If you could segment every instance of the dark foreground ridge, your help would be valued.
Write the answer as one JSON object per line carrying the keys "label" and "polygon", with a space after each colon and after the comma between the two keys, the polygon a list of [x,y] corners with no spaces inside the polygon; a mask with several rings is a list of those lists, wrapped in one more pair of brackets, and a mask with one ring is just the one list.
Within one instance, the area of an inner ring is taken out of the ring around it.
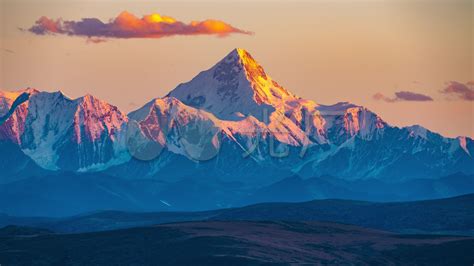
{"label": "dark foreground ridge", "polygon": [[350,225],[318,222],[286,222],[208,221],[171,224],[113,231],[80,234],[25,236],[11,235],[0,235],[0,264],[5,265],[252,265],[302,263],[317,264],[332,264],[385,265],[389,264],[406,265],[471,265],[474,260],[474,253],[470,252],[474,246],[474,238],[439,236],[407,235],[398,235],[376,230],[362,228]]}

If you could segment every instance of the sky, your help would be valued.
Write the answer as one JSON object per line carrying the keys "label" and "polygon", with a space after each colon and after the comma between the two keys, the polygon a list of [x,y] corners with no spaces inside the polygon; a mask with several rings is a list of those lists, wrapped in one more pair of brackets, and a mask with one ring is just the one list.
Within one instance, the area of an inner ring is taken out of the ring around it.
{"label": "sky", "polygon": [[[403,0],[381,1],[372,0],[298,1],[170,1],[70,0],[66,1],[0,0],[0,89],[9,90],[31,87],[46,91],[61,91],[73,99],[89,93],[115,105],[125,112],[135,110],[154,98],[164,96],[180,83],[188,81],[201,71],[210,68],[237,46],[250,52],[272,78],[293,93],[321,104],[333,104],[343,100],[364,106],[381,116],[389,124],[400,126],[419,124],[449,137],[466,136],[474,137],[474,103],[473,99],[474,63],[474,9],[472,0],[416,1]],[[104,22],[100,26],[116,29],[111,20],[118,17],[123,11],[136,16],[141,28],[133,32],[118,30],[102,37],[94,27],[81,28],[77,22],[84,18],[94,18]],[[161,30],[150,32],[143,16],[155,13],[171,17],[179,22],[165,32]],[[76,27],[56,26],[56,20],[60,18]],[[93,35],[90,39],[80,34],[85,30]],[[37,23],[44,16],[49,19]]]}

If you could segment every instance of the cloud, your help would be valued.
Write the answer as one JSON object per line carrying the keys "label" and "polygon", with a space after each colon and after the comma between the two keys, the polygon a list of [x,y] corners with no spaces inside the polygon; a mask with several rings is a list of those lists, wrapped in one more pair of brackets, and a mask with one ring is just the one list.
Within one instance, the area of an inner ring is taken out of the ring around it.
{"label": "cloud", "polygon": [[107,41],[107,39],[94,37],[88,37],[87,39],[87,43],[97,44],[98,43],[102,43]]}
{"label": "cloud", "polygon": [[14,54],[15,52],[13,50],[4,48],[3,51],[9,53]]}
{"label": "cloud", "polygon": [[146,15],[141,18],[139,18],[125,10],[116,17],[105,23],[96,18],[84,18],[79,21],[64,20],[60,18],[55,20],[44,16],[38,19],[32,27],[28,29],[31,33],[39,35],[56,34],[60,34],[72,36],[82,36],[93,40],[89,42],[96,43],[101,42],[108,38],[158,38],[177,35],[209,35],[226,36],[232,33],[249,34],[253,33],[233,27],[229,24],[222,21],[210,19],[202,21],[193,21],[187,24],[168,16],[163,16],[156,14]]}
{"label": "cloud", "polygon": [[395,96],[393,97],[388,97],[384,95],[381,93],[377,93],[372,97],[376,100],[380,100],[391,103],[395,102],[404,101],[433,101],[433,100],[430,96],[418,93],[407,91],[398,91],[400,92],[395,92]]}
{"label": "cloud", "polygon": [[470,81],[465,84],[455,81],[451,81],[449,82],[448,82],[446,87],[442,90],[441,89],[441,93],[460,99],[470,101],[474,101],[474,81]]}

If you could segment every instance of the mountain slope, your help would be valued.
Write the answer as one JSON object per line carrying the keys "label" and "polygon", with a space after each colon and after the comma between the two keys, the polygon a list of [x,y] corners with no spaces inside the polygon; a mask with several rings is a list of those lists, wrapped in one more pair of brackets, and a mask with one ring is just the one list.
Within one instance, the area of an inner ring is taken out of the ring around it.
{"label": "mountain slope", "polygon": [[35,163],[31,158],[24,154],[22,150],[18,146],[18,145],[10,141],[0,140],[0,185],[23,179],[34,176],[40,176],[48,174],[48,171],[42,168]]}

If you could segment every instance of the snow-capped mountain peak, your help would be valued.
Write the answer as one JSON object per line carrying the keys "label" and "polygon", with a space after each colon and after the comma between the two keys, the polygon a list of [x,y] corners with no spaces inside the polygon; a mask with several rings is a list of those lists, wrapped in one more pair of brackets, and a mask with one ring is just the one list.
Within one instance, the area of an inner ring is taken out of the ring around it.
{"label": "snow-capped mountain peak", "polygon": [[254,94],[255,100],[259,103],[263,103],[271,105],[279,104],[283,101],[291,100],[296,98],[296,96],[292,94],[273,80],[265,72],[263,68],[245,49],[238,48],[233,50],[228,57],[234,57],[236,56],[239,62],[243,67],[248,80],[252,82],[252,87],[254,91],[255,95]]}
{"label": "snow-capped mountain peak", "polygon": [[127,116],[121,113],[118,108],[98,99],[91,95],[87,95],[76,99],[70,99],[61,92],[40,92],[34,89],[27,89],[9,93],[1,92],[0,99],[3,105],[10,108],[8,116],[0,117],[5,122],[0,124],[0,139],[6,139],[18,144],[21,149],[40,166],[47,169],[68,169],[89,168],[98,164],[105,164],[111,160],[115,160],[123,148],[119,141],[123,141],[122,132],[128,120]]}
{"label": "snow-capped mountain peak", "polygon": [[94,141],[100,138],[105,130],[108,136],[113,140],[115,140],[117,131],[121,129],[128,120],[127,116],[121,113],[118,108],[89,94],[86,95],[77,99],[78,107],[75,113],[75,133],[78,143],[82,142],[79,138],[81,135],[81,126],[85,129],[86,134],[90,140]]}
{"label": "snow-capped mountain peak", "polygon": [[282,106],[287,101],[297,99],[297,97],[290,93],[267,75],[262,67],[254,59],[248,52],[242,49],[235,49],[211,68],[200,73],[189,82],[181,84],[168,94],[178,99],[188,105],[211,112],[218,118],[228,120],[241,120],[243,117],[251,115],[263,121],[264,112],[271,113]]}

